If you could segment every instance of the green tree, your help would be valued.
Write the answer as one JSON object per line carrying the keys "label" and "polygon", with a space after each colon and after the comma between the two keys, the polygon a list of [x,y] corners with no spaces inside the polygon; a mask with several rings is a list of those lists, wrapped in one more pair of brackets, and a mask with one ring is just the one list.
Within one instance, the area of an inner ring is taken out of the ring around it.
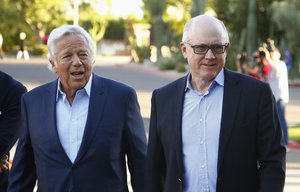
{"label": "green tree", "polygon": [[[278,33],[272,29],[271,20],[269,13],[270,6],[274,0],[256,0],[256,2],[252,2],[247,0],[214,0],[211,4],[216,13],[218,18],[224,21],[225,24],[228,28],[231,44],[231,49],[228,56],[228,67],[235,68],[234,61],[237,53],[242,51],[246,51],[248,47],[253,47],[248,50],[248,58],[251,59],[252,58],[252,54],[250,50],[257,47],[269,37],[278,38]],[[248,20],[249,8],[249,3],[255,3],[256,5],[251,8],[252,12],[255,12],[254,18],[252,14],[252,19]],[[247,33],[252,37],[247,40]],[[246,32],[249,30],[255,32]],[[254,25],[253,27],[250,25]]]}
{"label": "green tree", "polygon": [[271,9],[272,17],[272,21],[275,23],[279,30],[283,32],[283,37],[282,39],[284,43],[282,43],[283,48],[289,48],[292,54],[293,58],[292,69],[291,73],[292,77],[298,77],[299,79],[300,73],[300,67],[299,65],[300,59],[298,55],[300,54],[300,41],[299,37],[300,25],[299,21],[300,17],[300,1],[294,0],[287,0],[283,1],[277,1],[273,3],[272,4]]}
{"label": "green tree", "polygon": [[47,0],[10,0],[15,3],[16,8],[23,20],[32,31],[37,42],[42,43],[42,37],[48,32],[54,28],[66,22],[66,11],[65,9],[66,5],[66,1],[56,0],[49,1]]}
{"label": "green tree", "polygon": [[193,0],[192,3],[191,16],[194,17],[198,15],[206,13],[205,12],[206,4],[206,0]]}
{"label": "green tree", "polygon": [[256,43],[256,33],[257,29],[256,14],[256,0],[249,0],[248,7],[247,27],[247,42],[246,40],[247,45],[246,49],[247,51],[247,55],[249,56],[253,54],[253,53],[256,49],[257,44]]}
{"label": "green tree", "polygon": [[164,44],[165,45],[172,48],[173,51],[178,52],[180,49],[173,49],[175,47],[179,48],[179,42],[181,41],[181,37],[184,25],[187,20],[190,19],[190,13],[192,0],[175,1],[177,0],[144,0],[145,19],[152,25],[151,32],[151,36],[152,44],[157,47],[157,55],[158,61],[162,57],[161,48]]}
{"label": "green tree", "polygon": [[17,34],[20,32],[18,28],[20,20],[22,22],[22,18],[17,14],[18,12],[15,6],[13,6],[12,2],[8,0],[0,0],[0,5],[1,3],[0,10],[1,14],[0,15],[0,33],[2,34],[4,41],[3,48],[5,51],[9,51],[13,49],[14,45],[18,45],[18,39],[19,39]]}
{"label": "green tree", "polygon": [[106,4],[108,8],[108,12],[104,15],[100,15],[99,11],[98,11],[94,9],[95,5],[96,2],[94,1],[88,3],[84,3],[80,4],[79,9],[79,24],[81,25],[88,30],[93,40],[94,44],[94,49],[96,53],[97,49],[97,43],[102,39],[103,39],[105,32],[110,20],[111,16],[110,12],[111,8],[111,0],[107,0],[104,2],[100,2],[102,3],[106,3]]}
{"label": "green tree", "polygon": [[161,56],[161,48],[163,43],[162,38],[163,37],[165,32],[164,30],[165,24],[162,19],[166,6],[166,1],[164,0],[145,0],[144,3],[145,3],[145,7],[147,7],[150,13],[151,21],[153,36],[153,40],[154,44],[157,48],[157,58],[159,59]]}

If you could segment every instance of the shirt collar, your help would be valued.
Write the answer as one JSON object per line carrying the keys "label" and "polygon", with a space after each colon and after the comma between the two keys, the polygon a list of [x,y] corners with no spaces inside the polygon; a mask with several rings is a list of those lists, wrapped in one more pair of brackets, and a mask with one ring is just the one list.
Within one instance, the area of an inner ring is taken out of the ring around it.
{"label": "shirt collar", "polygon": [[[90,96],[91,90],[92,78],[93,74],[91,74],[87,83],[84,87],[84,88],[80,90],[85,91],[88,96]],[[62,90],[60,81],[60,77],[58,80],[57,92],[56,97],[56,101],[58,101],[60,95],[65,95],[65,94]],[[80,91],[79,89],[78,91]]]}
{"label": "shirt collar", "polygon": [[[224,68],[222,68],[222,69],[213,81],[212,84],[215,83],[216,83],[221,86],[224,86]],[[187,77],[187,81],[185,91],[186,93],[189,90],[193,90],[193,89],[190,82],[191,73],[188,73]]]}

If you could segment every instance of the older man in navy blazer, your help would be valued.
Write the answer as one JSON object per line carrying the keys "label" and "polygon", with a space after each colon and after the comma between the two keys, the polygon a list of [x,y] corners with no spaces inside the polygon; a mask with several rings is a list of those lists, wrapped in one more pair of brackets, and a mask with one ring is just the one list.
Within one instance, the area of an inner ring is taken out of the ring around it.
{"label": "older man in navy blazer", "polygon": [[271,90],[267,84],[246,76],[236,73],[224,68],[227,53],[229,49],[229,40],[227,30],[221,21],[211,16],[201,15],[194,18],[185,25],[181,46],[183,56],[187,59],[191,72],[186,76],[153,92],[148,149],[145,177],[145,188],[147,192],[283,192],[285,177],[285,155],[286,151],[282,141],[281,131]]}
{"label": "older man in navy blazer", "polygon": [[131,177],[131,183],[134,191],[139,192],[144,191],[143,179],[144,175],[144,165],[146,149],[146,135],[135,91],[126,85],[100,77],[92,73],[93,63],[93,43],[89,34],[81,26],[65,25],[51,31],[48,41],[50,68],[58,75],[59,79],[36,88],[23,96],[22,103],[22,133],[18,145],[9,180],[8,192],[32,192],[37,180],[38,191],[49,192],[128,192],[127,182],[126,157]]}
{"label": "older man in navy blazer", "polygon": [[21,96],[28,90],[22,84],[14,79],[9,75],[1,71],[0,72],[0,160],[0,192],[6,192],[7,188],[8,174],[8,161],[9,151],[13,145],[16,141],[18,136],[19,128],[21,117]]}

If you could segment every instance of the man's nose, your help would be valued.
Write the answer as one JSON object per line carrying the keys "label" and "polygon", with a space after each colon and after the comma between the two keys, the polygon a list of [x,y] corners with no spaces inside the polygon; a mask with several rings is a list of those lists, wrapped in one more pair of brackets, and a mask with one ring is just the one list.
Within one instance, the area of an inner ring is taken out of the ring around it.
{"label": "man's nose", "polygon": [[82,65],[82,62],[79,56],[75,54],[73,57],[73,63],[72,61],[73,65]]}
{"label": "man's nose", "polygon": [[205,58],[210,59],[214,59],[215,57],[215,56],[211,49],[209,48],[205,55]]}

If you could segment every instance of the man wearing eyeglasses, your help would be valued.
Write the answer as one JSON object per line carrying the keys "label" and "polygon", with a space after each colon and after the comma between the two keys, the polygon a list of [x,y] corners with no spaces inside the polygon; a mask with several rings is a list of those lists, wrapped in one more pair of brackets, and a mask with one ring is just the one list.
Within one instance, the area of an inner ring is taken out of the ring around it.
{"label": "man wearing eyeglasses", "polygon": [[286,150],[282,142],[281,131],[271,90],[267,84],[246,76],[231,71],[225,68],[226,57],[230,46],[228,33],[223,23],[214,17],[206,15],[200,15],[187,22],[184,29],[181,46],[182,54],[187,60],[190,70],[188,75],[154,91],[152,97],[152,102],[149,137],[145,176],[145,188],[147,192],[238,192],[283,192],[285,177],[285,158]]}

